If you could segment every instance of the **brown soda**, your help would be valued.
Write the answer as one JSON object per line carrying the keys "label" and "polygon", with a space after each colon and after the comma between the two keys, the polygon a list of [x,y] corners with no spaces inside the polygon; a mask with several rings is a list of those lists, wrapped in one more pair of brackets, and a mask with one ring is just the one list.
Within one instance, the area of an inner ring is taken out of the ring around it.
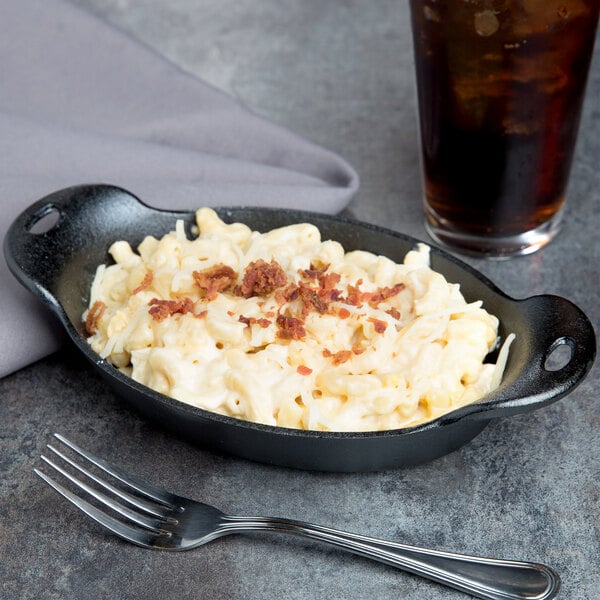
{"label": "brown soda", "polygon": [[600,0],[411,0],[425,193],[428,209],[449,229],[472,236],[511,237],[538,228],[558,213],[563,204],[576,140],[587,76],[593,48]]}

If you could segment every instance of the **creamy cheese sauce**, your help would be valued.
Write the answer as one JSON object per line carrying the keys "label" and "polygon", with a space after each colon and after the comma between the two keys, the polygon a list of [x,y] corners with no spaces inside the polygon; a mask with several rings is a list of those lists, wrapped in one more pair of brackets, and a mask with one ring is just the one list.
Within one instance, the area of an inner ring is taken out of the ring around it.
{"label": "creamy cheese sauce", "polygon": [[200,208],[196,214],[198,236],[188,240],[182,222],[160,240],[147,236],[135,252],[126,241],[116,241],[109,250],[115,264],[99,266],[91,290],[90,308],[84,313],[92,349],[138,382],[176,399],[207,410],[265,424],[304,429],[338,431],[367,431],[391,429],[416,425],[484,397],[500,383],[512,335],[503,343],[497,364],[483,363],[486,356],[498,343],[498,320],[477,302],[466,303],[458,284],[450,282],[429,267],[429,248],[422,244],[406,255],[402,264],[366,251],[345,252],[338,242],[322,239],[319,230],[311,224],[295,224],[259,234],[241,223],[225,224],[211,208]]}

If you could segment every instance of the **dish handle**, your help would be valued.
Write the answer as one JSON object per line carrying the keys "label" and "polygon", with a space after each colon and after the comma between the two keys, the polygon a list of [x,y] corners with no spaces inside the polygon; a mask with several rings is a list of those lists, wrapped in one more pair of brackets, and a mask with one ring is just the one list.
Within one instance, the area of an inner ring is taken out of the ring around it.
{"label": "dish handle", "polygon": [[[96,184],[75,186],[57,191],[32,204],[17,217],[8,229],[4,241],[4,253],[8,266],[17,279],[34,294],[41,297],[60,314],[58,303],[53,294],[64,266],[91,240],[96,239],[100,230],[98,221],[113,214],[131,219],[141,216],[148,210],[137,198],[121,188],[109,185]],[[96,209],[100,202],[103,207],[102,213]]]}
{"label": "dish handle", "polygon": [[487,399],[453,413],[454,417],[469,414],[474,418],[496,418],[537,409],[556,401],[570,392],[583,380],[593,365],[596,353],[596,338],[593,326],[582,310],[565,298],[552,295],[540,295],[521,300],[511,300],[508,312],[518,324],[518,330],[522,332],[513,342],[503,380],[498,389]]}

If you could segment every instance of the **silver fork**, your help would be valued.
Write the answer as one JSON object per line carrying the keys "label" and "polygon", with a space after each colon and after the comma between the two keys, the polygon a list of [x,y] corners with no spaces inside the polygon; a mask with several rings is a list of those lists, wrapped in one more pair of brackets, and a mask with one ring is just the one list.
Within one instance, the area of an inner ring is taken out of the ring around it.
{"label": "silver fork", "polygon": [[56,433],[56,439],[105,473],[115,478],[122,487],[117,487],[93,473],[51,445],[47,446],[57,457],[112,495],[106,494],[78,478],[46,456],[41,457],[45,463],[72,482],[79,490],[86,493],[122,517],[117,518],[77,495],[39,470],[34,468],[35,473],[77,507],[93,519],[123,539],[146,548],[179,551],[192,549],[225,535],[250,531],[275,531],[308,537],[407,571],[483,599],[498,600],[548,600],[556,597],[560,583],[558,575],[550,567],[536,563],[476,557],[416,547],[342,531],[331,528],[285,518],[230,516],[209,505],[179,496],[143,481],[85,450]]}

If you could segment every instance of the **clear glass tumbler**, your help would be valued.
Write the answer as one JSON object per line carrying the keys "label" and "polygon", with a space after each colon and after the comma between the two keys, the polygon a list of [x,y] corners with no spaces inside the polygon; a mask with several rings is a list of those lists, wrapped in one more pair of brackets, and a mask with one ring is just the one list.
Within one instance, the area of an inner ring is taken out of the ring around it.
{"label": "clear glass tumbler", "polygon": [[553,238],[559,227],[577,134],[600,8],[600,0],[410,0],[415,55],[427,229],[435,240],[450,248],[472,254],[502,257],[533,252]]}

